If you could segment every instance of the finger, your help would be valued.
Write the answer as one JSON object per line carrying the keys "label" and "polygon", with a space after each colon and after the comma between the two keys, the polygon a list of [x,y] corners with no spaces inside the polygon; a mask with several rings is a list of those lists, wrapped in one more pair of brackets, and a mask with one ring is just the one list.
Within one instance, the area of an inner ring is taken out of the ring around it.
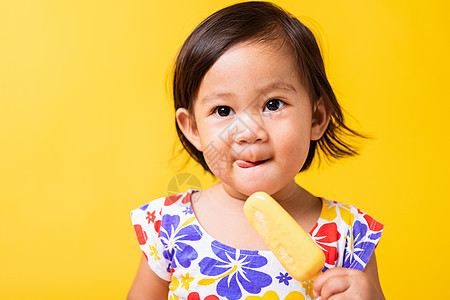
{"label": "finger", "polygon": [[334,276],[329,278],[328,278],[323,285],[320,292],[320,296],[322,300],[328,300],[334,298],[335,298],[339,295],[341,295],[347,291],[350,287],[351,283],[348,276]]}
{"label": "finger", "polygon": [[336,276],[347,276],[350,274],[351,270],[346,268],[337,267],[328,270],[320,275],[315,281],[313,285],[313,290],[315,295],[318,296],[322,294],[320,292],[325,282],[330,278]]}

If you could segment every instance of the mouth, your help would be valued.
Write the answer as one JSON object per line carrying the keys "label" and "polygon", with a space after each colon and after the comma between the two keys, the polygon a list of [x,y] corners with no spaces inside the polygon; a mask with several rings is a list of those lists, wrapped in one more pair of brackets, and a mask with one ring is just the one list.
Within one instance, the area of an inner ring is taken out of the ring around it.
{"label": "mouth", "polygon": [[253,162],[251,161],[237,160],[235,161],[235,165],[236,165],[241,168],[250,168],[255,167],[264,163],[268,161],[268,159],[264,160],[256,161]]}

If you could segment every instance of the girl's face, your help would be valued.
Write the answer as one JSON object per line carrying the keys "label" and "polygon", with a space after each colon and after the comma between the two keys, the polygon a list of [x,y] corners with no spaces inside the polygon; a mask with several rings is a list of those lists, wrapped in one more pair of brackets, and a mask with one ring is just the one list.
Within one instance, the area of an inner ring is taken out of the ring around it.
{"label": "girl's face", "polygon": [[329,117],[321,100],[313,108],[307,92],[300,79],[295,62],[287,50],[267,43],[248,43],[235,46],[222,55],[204,76],[193,105],[193,116],[185,109],[178,109],[177,114],[177,121],[188,139],[198,150],[202,151],[209,168],[222,182],[227,188],[244,197],[258,191],[264,191],[270,194],[278,193],[294,182],[294,178],[302,167],[308,154],[310,141],[319,139],[326,128]]}

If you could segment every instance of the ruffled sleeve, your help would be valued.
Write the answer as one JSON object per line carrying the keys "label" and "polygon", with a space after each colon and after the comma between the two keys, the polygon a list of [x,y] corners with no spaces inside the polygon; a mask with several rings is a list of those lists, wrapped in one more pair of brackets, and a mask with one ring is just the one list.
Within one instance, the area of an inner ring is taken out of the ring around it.
{"label": "ruffled sleeve", "polygon": [[169,266],[169,262],[163,255],[165,247],[160,238],[160,230],[162,215],[163,204],[165,198],[161,198],[152,201],[132,211],[131,212],[131,218],[140,247],[150,267],[158,276],[167,281],[171,281],[171,274]]}
{"label": "ruffled sleeve", "polygon": [[384,226],[365,213],[356,208],[352,207],[350,214],[351,222],[346,237],[343,267],[363,271],[371,256],[378,244],[379,243]]}

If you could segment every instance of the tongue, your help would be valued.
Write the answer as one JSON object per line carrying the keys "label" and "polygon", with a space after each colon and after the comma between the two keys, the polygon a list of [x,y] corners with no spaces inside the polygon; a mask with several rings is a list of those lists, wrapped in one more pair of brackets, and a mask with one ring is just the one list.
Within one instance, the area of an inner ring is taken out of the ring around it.
{"label": "tongue", "polygon": [[242,168],[248,168],[253,167],[258,165],[263,162],[262,161],[258,161],[254,162],[240,160],[236,160],[236,165]]}

